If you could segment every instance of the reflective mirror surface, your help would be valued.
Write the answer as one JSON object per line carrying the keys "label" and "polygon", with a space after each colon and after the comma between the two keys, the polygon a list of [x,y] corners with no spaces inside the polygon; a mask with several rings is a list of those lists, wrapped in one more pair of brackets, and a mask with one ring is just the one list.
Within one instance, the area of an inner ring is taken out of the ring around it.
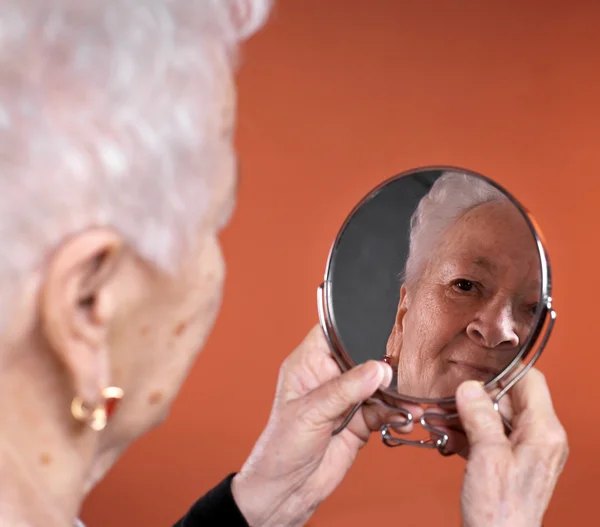
{"label": "reflective mirror surface", "polygon": [[326,273],[323,311],[328,319],[328,332],[340,364],[346,368],[370,359],[387,360],[397,372],[387,392],[411,399],[432,401],[452,397],[461,382],[471,378],[488,384],[500,378],[510,366],[517,365],[527,352],[542,323],[543,305],[549,293],[549,280],[545,255],[530,219],[517,201],[489,179],[461,168],[412,170],[384,183],[364,198],[347,219],[332,247]]}

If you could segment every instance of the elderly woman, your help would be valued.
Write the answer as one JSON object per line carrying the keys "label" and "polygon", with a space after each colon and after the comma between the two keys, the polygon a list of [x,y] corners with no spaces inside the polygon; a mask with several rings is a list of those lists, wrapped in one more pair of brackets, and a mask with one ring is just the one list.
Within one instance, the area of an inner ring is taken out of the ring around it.
{"label": "elderly woman", "polygon": [[[83,498],[133,440],[163,421],[213,323],[220,304],[224,268],[217,237],[234,208],[237,173],[232,138],[235,119],[234,66],[238,42],[259,28],[268,13],[267,0],[0,0],[0,240],[5,251],[0,266],[0,525],[73,526]],[[340,415],[371,394],[392,374],[386,364],[374,362],[358,371],[341,376],[318,329],[312,332],[282,368],[280,391],[266,440],[286,445],[274,472],[268,459],[256,461],[229,477],[191,509],[181,523],[186,526],[212,519],[217,525],[262,524],[266,518],[281,525],[301,524],[342,478],[378,420],[363,413],[343,437],[330,437]],[[310,468],[299,482],[295,469],[297,462]]]}
{"label": "elderly woman", "polygon": [[531,330],[534,315],[539,301],[541,269],[535,240],[522,214],[504,194],[486,181],[466,174],[447,172],[440,177],[419,204],[411,220],[410,246],[396,319],[387,344],[387,360],[397,366],[399,392],[418,397],[435,398],[452,396],[462,381],[472,378],[486,383],[500,373],[515,357]]}
{"label": "elderly woman", "polygon": [[[268,10],[267,0],[0,0],[0,165],[0,240],[5,251],[0,266],[0,525],[72,527],[84,497],[133,440],[163,421],[217,315],[224,273],[217,237],[234,207],[236,175],[232,136],[235,117],[233,68],[237,43],[260,26]],[[246,464],[196,503],[178,525],[276,526],[303,525],[318,505],[339,485],[381,416],[366,409],[357,413],[349,427],[336,437],[331,435],[347,410],[391,380],[391,369],[373,360],[341,376],[317,327],[283,364],[270,420]],[[491,482],[476,450],[493,443],[497,462],[505,461],[507,479],[532,460],[555,471],[535,482],[542,496],[551,495],[567,443],[555,452],[535,448],[525,461],[511,460],[509,440],[499,441],[490,422],[502,425],[481,386],[466,384],[458,394],[468,434],[477,439],[471,473]],[[471,475],[465,481],[466,525],[481,525],[481,518],[501,518],[506,507],[495,505],[501,495],[527,524],[544,512],[547,500],[524,504],[521,486],[507,497],[500,477],[484,495]],[[563,436],[542,378],[537,374],[522,385],[523,394],[542,393],[521,407],[540,417],[520,431],[521,437]]]}

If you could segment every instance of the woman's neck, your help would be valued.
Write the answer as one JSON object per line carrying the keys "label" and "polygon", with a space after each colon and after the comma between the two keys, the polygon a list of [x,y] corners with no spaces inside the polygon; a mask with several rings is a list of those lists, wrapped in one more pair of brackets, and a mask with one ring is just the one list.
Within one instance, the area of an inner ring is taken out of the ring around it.
{"label": "woman's neck", "polygon": [[2,439],[0,445],[0,526],[47,527],[72,527],[80,505],[80,499],[76,490],[68,497],[64,491],[56,493],[56,489],[48,486],[50,479],[46,473],[43,478],[35,468],[30,467],[19,451]]}
{"label": "woman's neck", "polygon": [[84,491],[98,445],[98,435],[91,430],[81,427],[71,419],[68,402],[58,386],[39,375],[34,375],[35,370],[16,367],[0,373],[0,527],[21,525],[25,527],[73,527],[77,515],[84,496]]}

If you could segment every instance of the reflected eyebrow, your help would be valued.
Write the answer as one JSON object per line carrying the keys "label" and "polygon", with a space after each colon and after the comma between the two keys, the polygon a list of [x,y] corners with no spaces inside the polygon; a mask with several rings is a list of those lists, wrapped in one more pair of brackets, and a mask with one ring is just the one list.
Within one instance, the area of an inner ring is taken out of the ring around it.
{"label": "reflected eyebrow", "polygon": [[[491,273],[498,269],[497,265],[490,260],[484,257],[477,257],[472,260],[472,263],[483,268],[487,271]],[[541,286],[541,278],[535,278],[528,283],[527,287],[533,289],[539,290]]]}
{"label": "reflected eyebrow", "polygon": [[531,281],[528,286],[531,290],[535,290],[538,291],[541,289],[542,285],[541,279],[535,279]]}
{"label": "reflected eyebrow", "polygon": [[475,257],[472,261],[473,264],[480,266],[484,268],[489,271],[493,271],[497,269],[497,268],[496,264],[495,264],[488,259],[484,257]]}

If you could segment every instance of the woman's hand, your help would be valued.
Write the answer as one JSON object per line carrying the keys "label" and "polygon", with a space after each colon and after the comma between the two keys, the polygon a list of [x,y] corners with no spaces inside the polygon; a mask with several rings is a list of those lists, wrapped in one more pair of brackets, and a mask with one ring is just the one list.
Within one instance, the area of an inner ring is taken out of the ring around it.
{"label": "woman's hand", "polygon": [[461,506],[465,527],[533,527],[540,526],[554,489],[568,456],[568,444],[566,434],[554,411],[549,390],[544,377],[538,370],[533,368],[504,396],[506,400],[504,412],[511,413],[513,432],[507,437],[501,417],[494,408],[492,400],[479,383],[471,381],[460,386],[457,392],[457,407],[468,445],[468,457],[462,491]]}
{"label": "woman's hand", "polygon": [[[389,386],[392,376],[391,368],[387,364],[370,361],[341,374],[319,327],[315,327],[281,367],[276,396],[268,424],[241,471],[233,480],[232,489],[237,504],[251,527],[304,525],[319,504],[339,485],[372,432],[378,430],[384,422],[403,420],[403,416],[391,415],[380,405],[365,405],[354,416],[347,427],[335,437],[332,432],[342,423],[344,416],[356,404],[368,398],[382,385]],[[409,432],[413,425],[402,429]]]}

